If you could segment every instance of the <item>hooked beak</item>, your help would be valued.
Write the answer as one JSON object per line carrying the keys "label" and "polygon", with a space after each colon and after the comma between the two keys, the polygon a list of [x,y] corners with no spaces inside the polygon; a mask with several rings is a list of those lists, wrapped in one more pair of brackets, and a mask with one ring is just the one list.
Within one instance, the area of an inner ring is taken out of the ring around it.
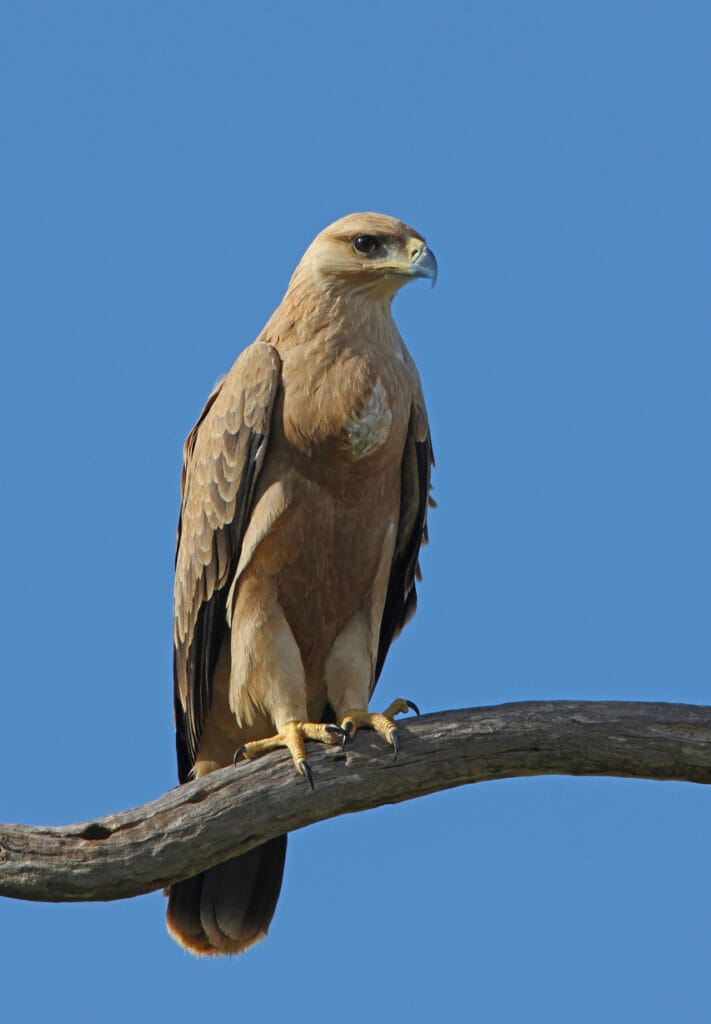
{"label": "hooked beak", "polygon": [[437,263],[434,253],[430,250],[424,242],[414,239],[410,248],[410,271],[413,276],[418,277],[424,277],[430,279],[432,288],[434,287],[437,279],[438,270]]}

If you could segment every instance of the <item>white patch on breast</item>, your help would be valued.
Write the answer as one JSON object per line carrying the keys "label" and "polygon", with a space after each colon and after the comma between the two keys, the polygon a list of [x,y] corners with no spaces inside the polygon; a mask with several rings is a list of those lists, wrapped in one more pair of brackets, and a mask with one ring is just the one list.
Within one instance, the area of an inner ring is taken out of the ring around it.
{"label": "white patch on breast", "polygon": [[392,420],[392,415],[388,405],[387,394],[381,381],[377,379],[375,384],[357,416],[346,420],[345,430],[352,456],[357,459],[366,457],[383,444],[388,436]]}

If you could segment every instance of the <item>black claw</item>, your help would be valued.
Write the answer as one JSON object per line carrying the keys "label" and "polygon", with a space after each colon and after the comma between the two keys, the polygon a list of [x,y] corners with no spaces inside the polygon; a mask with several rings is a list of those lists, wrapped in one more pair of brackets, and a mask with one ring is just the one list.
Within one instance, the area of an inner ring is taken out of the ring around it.
{"label": "black claw", "polygon": [[413,702],[409,700],[405,700],[407,705],[418,717],[421,713],[419,707]]}
{"label": "black claw", "polygon": [[347,730],[338,726],[334,724],[325,724],[325,730],[330,733],[336,735],[347,738],[348,734]]}
{"label": "black claw", "polygon": [[313,792],[315,789],[313,780],[312,771],[310,765],[307,760],[303,760],[299,762],[299,768],[301,772],[307,780]]}
{"label": "black claw", "polygon": [[349,720],[342,731],[344,735],[343,736],[341,744],[341,750],[345,749],[346,743],[350,737],[353,730],[353,723]]}
{"label": "black claw", "polygon": [[397,759],[399,751],[399,739],[397,729],[395,729],[391,732],[390,736],[393,748],[394,748],[393,759],[394,763]]}
{"label": "black claw", "polygon": [[239,760],[244,754],[246,750],[246,746],[240,746],[235,752],[233,756],[233,765],[236,766]]}
{"label": "black claw", "polygon": [[341,737],[341,741],[340,745],[342,751],[345,747],[345,745],[348,738],[348,730],[334,724],[327,724],[325,727],[326,731],[334,735],[337,735]]}

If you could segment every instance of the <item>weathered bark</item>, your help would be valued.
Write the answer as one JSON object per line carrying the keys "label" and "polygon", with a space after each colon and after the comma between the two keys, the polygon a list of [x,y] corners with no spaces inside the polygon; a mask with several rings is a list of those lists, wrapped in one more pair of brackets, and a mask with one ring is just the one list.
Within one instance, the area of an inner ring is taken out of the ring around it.
{"label": "weathered bark", "polygon": [[374,734],[362,731],[345,750],[313,744],[308,747],[316,784],[315,793],[294,772],[287,754],[278,752],[174,789],[154,802],[91,822],[63,827],[0,826],[0,894],[30,900],[55,901],[113,900],[148,892],[198,872],[281,833],[293,831],[323,819],[412,798],[459,785],[496,779],[549,774],[622,777],[711,783],[711,708],[679,704],[608,702],[532,702],[446,712],[400,721],[401,751],[397,762]]}

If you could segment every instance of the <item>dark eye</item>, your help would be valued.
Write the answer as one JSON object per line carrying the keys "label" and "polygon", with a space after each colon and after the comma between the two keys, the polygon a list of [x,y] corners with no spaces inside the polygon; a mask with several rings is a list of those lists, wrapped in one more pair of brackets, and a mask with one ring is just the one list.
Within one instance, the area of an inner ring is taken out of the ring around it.
{"label": "dark eye", "polygon": [[359,254],[368,255],[374,254],[380,246],[379,240],[374,236],[365,234],[355,237],[352,242],[353,249]]}

